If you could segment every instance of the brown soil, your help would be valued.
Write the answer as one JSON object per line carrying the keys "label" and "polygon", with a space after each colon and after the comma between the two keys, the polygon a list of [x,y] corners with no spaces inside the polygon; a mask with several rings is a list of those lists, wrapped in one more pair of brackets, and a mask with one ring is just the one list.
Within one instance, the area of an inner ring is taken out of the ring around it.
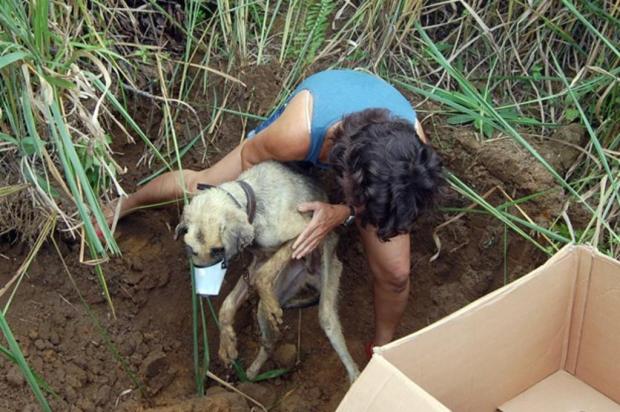
{"label": "brown soil", "polygon": [[[178,220],[178,207],[137,212],[119,223],[119,244],[124,255],[105,264],[103,268],[118,317],[113,320],[94,270],[78,261],[79,244],[58,239],[59,248],[86,304],[82,302],[51,242],[43,246],[15,297],[8,314],[9,322],[31,366],[48,382],[56,395],[48,397],[54,410],[80,411],[139,410],[157,407],[159,411],[249,410],[250,403],[232,393],[214,389],[217,385],[208,379],[209,395],[206,399],[192,398],[195,391],[192,351],[191,292],[187,263],[181,244],[173,240],[172,231]],[[454,311],[509,280],[526,273],[544,260],[544,255],[522,239],[509,233],[506,263],[504,259],[504,226],[486,215],[470,214],[441,230],[442,254],[433,264],[428,259],[436,252],[431,231],[450,216],[434,211],[419,219],[412,236],[412,284],[410,301],[397,335],[407,335]],[[347,375],[318,324],[317,307],[286,312],[281,344],[286,346],[278,358],[291,362],[291,352],[298,352],[300,361],[289,374],[248,389],[279,411],[333,411],[348,388]],[[442,128],[434,132],[434,141],[449,169],[481,193],[498,184],[517,197],[554,186],[545,172],[525,164],[527,157],[515,147],[507,151],[502,142],[480,145],[461,129]],[[361,367],[366,363],[363,347],[373,333],[373,307],[368,268],[355,231],[343,231],[338,252],[345,266],[341,285],[340,316],[351,354]],[[31,410],[37,403],[15,366],[0,357],[0,369],[7,372],[0,377],[0,410]],[[247,366],[259,347],[253,300],[239,311],[237,326],[241,361]],[[4,285],[15,272],[28,252],[22,244],[12,244],[6,239],[0,245],[0,285]],[[117,142],[118,159],[131,170],[124,178],[125,188],[132,189],[138,179],[148,174],[147,166],[134,167],[143,147]],[[218,154],[208,147],[209,158],[216,159],[238,142],[244,128],[239,118],[226,115],[218,133]],[[274,97],[275,89],[263,86],[250,93],[239,92],[232,95],[245,110],[248,98],[253,98],[252,112],[265,113]],[[218,333],[210,316],[208,331],[214,374],[237,385],[235,374],[217,360]],[[221,296],[211,300],[217,309],[248,261],[244,255],[231,265]],[[555,192],[535,209],[534,219],[545,219],[563,202],[561,192]],[[266,67],[247,75],[248,84],[277,84],[276,70]],[[465,207],[468,203],[447,189],[440,206]],[[186,166],[201,167],[204,150],[198,146],[185,158]],[[270,360],[263,370],[281,366]],[[496,204],[505,200],[494,196],[488,200]],[[511,165],[520,165],[509,174],[504,173]]]}

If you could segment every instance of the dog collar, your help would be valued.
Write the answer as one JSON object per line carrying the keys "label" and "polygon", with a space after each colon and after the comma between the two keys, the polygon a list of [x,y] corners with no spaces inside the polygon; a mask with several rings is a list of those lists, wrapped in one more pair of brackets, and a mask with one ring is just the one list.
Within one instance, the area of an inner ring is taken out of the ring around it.
{"label": "dog collar", "polygon": [[[238,180],[237,182],[241,187],[246,197],[246,211],[248,218],[249,223],[252,224],[255,217],[256,211],[256,200],[255,193],[252,187],[246,182],[242,180]],[[244,208],[241,204],[231,193],[220,187],[208,184],[202,183],[197,183],[197,190],[204,190],[217,187],[225,192],[234,202],[239,208]]]}
{"label": "dog collar", "polygon": [[242,180],[237,181],[243,190],[246,196],[246,212],[248,216],[248,220],[251,225],[255,217],[256,211],[256,200],[255,193],[251,185],[246,182]]}

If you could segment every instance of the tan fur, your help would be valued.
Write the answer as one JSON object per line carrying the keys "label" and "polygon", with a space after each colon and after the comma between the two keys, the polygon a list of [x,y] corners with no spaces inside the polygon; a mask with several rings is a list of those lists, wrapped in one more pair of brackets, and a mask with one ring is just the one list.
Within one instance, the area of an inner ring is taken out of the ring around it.
{"label": "tan fur", "polygon": [[[185,209],[178,229],[185,231],[184,240],[190,251],[194,264],[201,266],[211,265],[224,256],[228,261],[248,246],[255,251],[255,258],[249,270],[249,283],[242,277],[224,301],[219,312],[221,330],[219,356],[227,365],[238,356],[236,335],[233,327],[235,313],[247,297],[250,288],[255,288],[260,298],[257,313],[261,334],[261,347],[259,353],[247,372],[250,378],[255,377],[272,352],[279,335],[279,326],[282,322],[282,303],[278,297],[277,285],[292,284],[284,281],[291,271],[292,242],[303,230],[311,218],[310,214],[302,214],[297,211],[298,203],[314,201],[326,201],[326,195],[310,180],[275,162],[264,162],[243,173],[239,178],[251,185],[256,195],[256,217],[251,225],[246,214],[246,196],[237,182],[226,183],[217,188],[208,189],[195,196]],[[307,269],[303,274],[308,284],[320,284],[319,321],[346,368],[351,382],[358,376],[359,372],[346,347],[337,313],[337,297],[342,266],[335,253],[337,236],[331,233],[315,253],[318,257],[306,257]],[[235,197],[241,208],[229,195]],[[297,288],[288,292],[296,293]]]}

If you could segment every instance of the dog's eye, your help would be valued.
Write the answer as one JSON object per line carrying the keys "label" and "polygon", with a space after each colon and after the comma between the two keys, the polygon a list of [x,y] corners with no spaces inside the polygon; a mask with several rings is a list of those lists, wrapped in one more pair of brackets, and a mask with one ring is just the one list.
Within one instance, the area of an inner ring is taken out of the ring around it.
{"label": "dog's eye", "polygon": [[221,247],[217,248],[212,248],[211,251],[211,256],[214,258],[223,258],[225,253],[225,248]]}
{"label": "dog's eye", "polygon": [[176,228],[175,231],[175,237],[174,235],[175,240],[178,239],[188,233],[188,228],[184,223],[180,223]]}

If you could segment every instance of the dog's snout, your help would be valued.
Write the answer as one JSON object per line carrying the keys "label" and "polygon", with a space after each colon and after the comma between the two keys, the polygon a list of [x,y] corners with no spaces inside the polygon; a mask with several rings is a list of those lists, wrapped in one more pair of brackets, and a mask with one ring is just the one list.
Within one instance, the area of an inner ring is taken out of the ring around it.
{"label": "dog's snout", "polygon": [[187,245],[185,247],[187,255],[191,257],[192,256],[196,256],[197,254],[193,249],[191,246]]}
{"label": "dog's snout", "polygon": [[224,258],[225,256],[225,248],[221,247],[217,247],[219,248],[212,248],[210,252],[213,259],[219,260]]}

